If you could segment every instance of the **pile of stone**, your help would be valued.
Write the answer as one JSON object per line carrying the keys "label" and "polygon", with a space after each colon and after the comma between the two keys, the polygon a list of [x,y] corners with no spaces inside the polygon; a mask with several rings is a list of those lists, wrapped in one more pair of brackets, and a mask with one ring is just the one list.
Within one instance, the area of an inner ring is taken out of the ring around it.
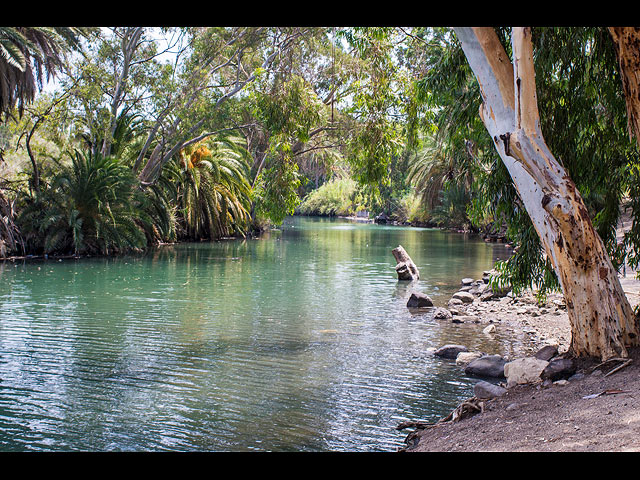
{"label": "pile of stone", "polygon": [[[511,287],[498,288],[490,286],[491,276],[496,273],[492,270],[483,272],[483,278],[474,281],[472,278],[463,278],[461,281],[461,287],[452,297],[447,304],[450,308],[462,305],[467,305],[472,303],[476,300],[485,301],[502,298],[510,294]],[[413,291],[410,296],[407,303],[407,308],[418,308],[431,307],[434,305],[432,299],[427,295],[421,292]],[[401,246],[394,250],[394,255],[396,255],[396,250],[401,250]],[[445,318],[450,318],[451,314],[445,314]]]}
{"label": "pile of stone", "polygon": [[570,358],[565,358],[559,355],[557,347],[553,345],[548,345],[540,349],[534,356],[521,358],[510,361],[498,355],[490,355],[480,352],[470,352],[465,346],[449,344],[433,350],[433,355],[445,359],[455,360],[456,364],[463,368],[465,375],[481,379],[474,387],[474,395],[478,398],[488,399],[505,394],[507,389],[517,385],[541,383],[545,386],[565,384],[574,378],[578,378],[574,361]]}
{"label": "pile of stone", "polygon": [[453,306],[472,303],[477,299],[480,301],[485,301],[502,298],[510,294],[512,288],[508,285],[502,286],[490,285],[492,277],[496,275],[495,271],[491,270],[489,271],[484,271],[482,278],[474,281],[472,278],[463,278],[461,281],[461,288],[454,294],[449,302],[449,306]]}

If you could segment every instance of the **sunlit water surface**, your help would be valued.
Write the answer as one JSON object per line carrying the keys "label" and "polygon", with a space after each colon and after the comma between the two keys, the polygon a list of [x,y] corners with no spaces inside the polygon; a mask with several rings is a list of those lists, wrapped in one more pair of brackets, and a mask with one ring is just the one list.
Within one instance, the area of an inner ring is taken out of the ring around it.
{"label": "sunlit water surface", "polygon": [[[50,260],[0,264],[0,451],[396,451],[407,434],[394,428],[404,420],[436,421],[470,395],[478,379],[468,378],[454,362],[431,356],[426,349],[457,342],[488,353],[507,354],[514,344],[507,338],[492,338],[481,333],[482,326],[433,319],[430,312],[412,313],[405,306],[411,288],[431,295],[437,305],[445,305],[464,277],[479,278],[496,260],[508,256],[507,248],[464,235],[435,230],[356,223],[341,219],[288,218],[282,228],[258,239],[163,246],[146,255],[72,260]],[[391,249],[402,244],[421,270],[421,280],[412,286],[397,280]]]}

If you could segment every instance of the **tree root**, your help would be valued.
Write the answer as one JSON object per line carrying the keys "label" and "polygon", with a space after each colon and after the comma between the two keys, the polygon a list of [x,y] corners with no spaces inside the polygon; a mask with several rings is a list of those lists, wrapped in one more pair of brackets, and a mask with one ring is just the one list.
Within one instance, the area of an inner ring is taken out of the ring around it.
{"label": "tree root", "polygon": [[[479,400],[476,396],[464,401],[453,410],[450,414],[434,423],[430,423],[418,421],[409,421],[400,423],[395,429],[402,430],[406,428],[414,428],[415,430],[407,435],[404,442],[409,446],[417,444],[419,440],[419,432],[424,429],[433,428],[444,423],[456,422],[472,416],[478,413],[484,412],[484,402]],[[398,451],[404,451],[407,449],[401,449]]]}
{"label": "tree root", "polygon": [[615,358],[610,358],[592,368],[589,372],[592,372],[601,367],[612,362],[623,362],[622,364],[614,368],[610,371],[604,375],[606,377],[616,372],[629,365],[633,360],[628,358],[622,357],[613,357]]}

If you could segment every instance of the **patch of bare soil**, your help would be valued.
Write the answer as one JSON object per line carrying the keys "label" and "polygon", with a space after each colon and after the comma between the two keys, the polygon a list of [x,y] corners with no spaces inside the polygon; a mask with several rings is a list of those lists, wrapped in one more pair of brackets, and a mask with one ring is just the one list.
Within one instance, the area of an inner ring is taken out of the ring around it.
{"label": "patch of bare soil", "polygon": [[[574,380],[564,385],[553,385],[545,388],[540,385],[525,385],[509,388],[504,395],[484,402],[484,411],[457,422],[447,422],[415,431],[406,451],[426,452],[545,452],[640,451],[640,352],[636,349],[632,354],[632,363],[612,374],[607,375],[616,365],[603,366],[579,380]],[[583,367],[593,368],[594,364]]]}
{"label": "patch of bare soil", "polygon": [[[612,361],[602,364],[593,359],[583,359],[578,362],[578,375],[567,382],[543,383],[513,386],[503,395],[489,400],[473,399],[472,408],[465,408],[463,419],[456,421],[442,421],[434,425],[412,431],[407,436],[406,452],[587,452],[640,451],[640,348],[630,351],[630,362]],[[471,313],[486,319],[489,312],[495,315],[497,328],[509,328],[529,333],[540,347],[550,343],[557,345],[560,353],[567,351],[570,340],[570,328],[566,312],[562,308],[561,296],[552,296],[543,308],[534,307],[535,301],[531,295],[514,300],[470,305]],[[632,305],[640,303],[640,282],[631,277],[623,277],[621,283]]]}

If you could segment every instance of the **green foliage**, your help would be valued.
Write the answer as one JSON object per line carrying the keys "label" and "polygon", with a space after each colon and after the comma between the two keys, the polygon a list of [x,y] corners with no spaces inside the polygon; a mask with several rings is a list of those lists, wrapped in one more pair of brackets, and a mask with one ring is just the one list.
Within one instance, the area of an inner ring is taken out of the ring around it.
{"label": "green foliage", "polygon": [[402,109],[398,92],[402,91],[404,81],[393,59],[392,28],[355,28],[350,30],[341,30],[340,35],[356,48],[359,55],[364,61],[354,83],[352,105],[347,111],[357,119],[355,129],[349,143],[348,158],[353,169],[354,178],[359,182],[374,187],[378,185],[387,186],[390,182],[390,167],[392,160],[400,154],[403,144],[401,140],[401,128],[395,124],[395,117]]}
{"label": "green foliage", "polygon": [[470,200],[469,193],[464,185],[452,183],[447,185],[444,189],[440,191],[440,198],[438,204],[431,212],[433,223],[447,227],[468,227],[470,222],[467,213],[467,207]]}
{"label": "green foliage", "polygon": [[206,238],[213,239],[229,235],[234,232],[244,233],[248,225],[250,205],[252,198],[251,188],[247,179],[246,151],[242,145],[244,140],[234,137],[225,137],[218,140],[207,139],[183,149],[179,162],[180,168],[180,179],[178,191],[179,210],[187,238],[196,240]]}
{"label": "green foliage", "polygon": [[[590,212],[594,225],[612,254],[616,251],[615,228],[622,196],[627,187],[625,167],[636,158],[635,148],[626,136],[625,110],[613,45],[606,28],[557,28],[535,27],[533,35],[538,100],[543,134],[554,156],[565,166],[581,193]],[[434,109],[438,145],[461,160],[458,167],[472,176],[471,186],[473,194],[469,214],[476,225],[491,220],[498,226],[506,225],[508,238],[517,246],[516,252],[509,260],[498,266],[504,281],[508,280],[515,290],[535,285],[543,291],[557,288],[558,282],[545,256],[539,239],[510,178],[477,114],[481,99],[478,85],[468,66],[458,42],[454,39],[442,43],[442,55],[418,83],[422,100]],[[510,52],[509,30],[501,28],[497,32],[506,50]]]}
{"label": "green foliage", "polygon": [[306,196],[298,208],[299,212],[304,215],[339,216],[350,216],[355,214],[360,207],[366,207],[358,202],[363,200],[355,180],[348,178],[334,178],[310,193]]}
{"label": "green foliage", "polygon": [[257,179],[254,189],[255,209],[257,214],[270,220],[277,225],[281,224],[286,216],[293,214],[300,201],[297,191],[301,184],[300,177],[297,164],[291,160],[286,148],[281,156],[273,164],[262,170]]}
{"label": "green foliage", "polygon": [[57,174],[50,185],[28,201],[17,219],[26,241],[36,249],[49,253],[108,253],[146,246],[146,238],[141,225],[146,219],[139,207],[142,193],[137,187],[136,179],[128,168],[113,157],[91,156],[78,151],[71,157],[72,163]]}

